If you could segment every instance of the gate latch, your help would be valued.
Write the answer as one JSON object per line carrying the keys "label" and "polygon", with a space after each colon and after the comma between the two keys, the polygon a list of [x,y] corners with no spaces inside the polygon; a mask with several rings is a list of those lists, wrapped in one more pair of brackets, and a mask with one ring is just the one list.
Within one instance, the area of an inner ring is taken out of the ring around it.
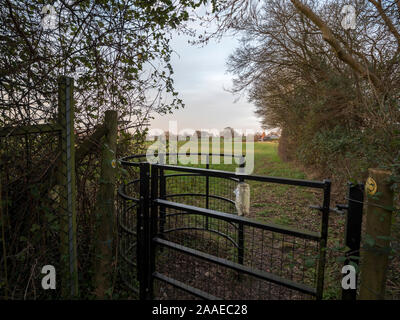
{"label": "gate latch", "polygon": [[235,205],[239,216],[245,216],[249,214],[250,210],[250,188],[249,184],[242,182],[240,182],[237,187],[234,191],[235,195]]}
{"label": "gate latch", "polygon": [[[345,205],[338,204],[335,208],[330,208],[330,212],[334,212],[343,215],[344,213],[343,209],[344,210],[347,210],[349,206]],[[314,205],[310,205],[309,208],[318,210],[322,212],[323,208],[322,206]]]}

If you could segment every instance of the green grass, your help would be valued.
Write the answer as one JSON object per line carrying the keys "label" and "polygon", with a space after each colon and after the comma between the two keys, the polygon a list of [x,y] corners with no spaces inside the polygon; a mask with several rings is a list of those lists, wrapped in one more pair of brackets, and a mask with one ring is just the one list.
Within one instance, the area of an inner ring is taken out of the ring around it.
{"label": "green grass", "polygon": [[[277,152],[278,142],[254,142],[254,159],[255,165],[253,174],[292,178],[297,179],[303,179],[306,177],[303,171],[297,169],[290,164],[282,162],[279,157]],[[179,152],[183,151],[200,152],[208,153],[206,152],[220,153],[224,152],[224,144],[222,139],[219,146],[212,147],[211,140],[207,146],[207,141],[203,140],[199,140],[197,146],[194,142],[178,141],[178,148]],[[211,164],[210,168],[218,170],[230,171],[234,171],[237,166],[234,159],[232,164],[227,164],[223,163],[217,164]],[[178,165],[189,166],[195,166],[201,168],[205,168],[205,164],[186,164],[178,163]],[[240,150],[240,143],[233,143],[230,153],[234,153],[232,149],[236,149]],[[246,143],[244,142],[241,147],[242,152],[246,154]],[[149,143],[150,148],[157,148],[153,143]]]}

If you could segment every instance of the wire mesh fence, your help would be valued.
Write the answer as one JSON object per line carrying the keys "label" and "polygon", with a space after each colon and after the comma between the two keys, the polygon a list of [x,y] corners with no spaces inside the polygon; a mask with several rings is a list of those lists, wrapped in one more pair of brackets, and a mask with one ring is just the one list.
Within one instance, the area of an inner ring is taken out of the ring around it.
{"label": "wire mesh fence", "polygon": [[[12,117],[17,108],[4,111],[1,120],[0,138],[1,176],[1,233],[2,237],[0,283],[0,297],[15,299],[37,299],[66,297],[77,294],[77,274],[75,204],[74,150],[73,113],[73,86],[72,79],[61,77],[59,85],[59,104],[53,108],[49,107],[48,110],[58,109],[58,113],[45,112],[39,108],[18,109],[23,113],[16,117]],[[46,265],[53,265],[57,271],[60,281],[55,290],[43,290],[41,283],[43,277],[42,268]]]}
{"label": "wire mesh fence", "polygon": [[[186,285],[199,289],[217,298],[238,300],[245,299],[302,299],[311,297],[265,280],[261,280],[254,276],[244,274],[231,269],[225,266],[218,265],[169,248],[160,248],[156,255],[156,270],[163,275],[178,280]],[[244,254],[243,265],[251,269],[267,272],[283,278],[313,287],[316,285],[316,267],[319,248],[317,243],[252,227],[244,226]],[[237,245],[238,241],[238,226],[228,222],[209,218],[210,232],[199,231],[193,228],[205,228],[206,222],[206,216],[192,215],[178,210],[168,209],[166,230],[176,230],[163,235],[165,239],[179,245],[230,261],[238,263],[239,249]],[[180,290],[160,282],[156,291],[156,298],[163,299],[181,299]],[[193,226],[191,230],[179,230],[188,226]],[[190,298],[192,294],[187,294],[183,298]]]}
{"label": "wire mesh fence", "polygon": [[138,271],[137,246],[137,216],[140,210],[139,205],[140,192],[139,179],[136,179],[124,185],[122,185],[119,191],[119,195],[124,195],[124,197],[118,197],[118,210],[117,215],[119,236],[118,241],[119,276],[124,286],[131,291],[130,298],[138,298],[139,294],[139,284],[137,275]]}
{"label": "wire mesh fence", "polygon": [[[67,187],[55,184],[54,176],[50,178],[55,165],[61,159],[58,146],[59,138],[57,133],[32,134],[28,132],[24,135],[3,137],[1,141],[2,159],[1,163],[2,207],[3,246],[2,255],[2,264],[8,267],[2,269],[1,275],[3,284],[1,296],[14,299],[33,298],[39,298],[42,292],[40,284],[42,266],[50,264],[58,267],[60,260],[60,250],[52,244],[59,243],[60,222],[58,218],[61,213],[66,211],[61,200],[61,188]],[[43,162],[42,158],[43,152],[49,156],[49,162]]]}

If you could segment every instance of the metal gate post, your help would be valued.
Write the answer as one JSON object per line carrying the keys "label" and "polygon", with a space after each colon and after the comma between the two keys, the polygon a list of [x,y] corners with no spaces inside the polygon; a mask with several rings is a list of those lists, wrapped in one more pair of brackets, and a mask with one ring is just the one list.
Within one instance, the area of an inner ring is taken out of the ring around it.
{"label": "metal gate post", "polygon": [[[238,229],[238,262],[239,264],[243,264],[244,262],[244,228],[243,224],[240,223]],[[245,164],[244,162],[241,162],[239,166],[239,168],[244,168]],[[239,178],[239,183],[244,182],[244,179],[240,177]],[[241,157],[244,158],[244,156]]]}
{"label": "metal gate post", "polygon": [[63,210],[61,213],[61,217],[60,221],[61,231],[60,235],[61,239],[61,282],[62,294],[65,298],[78,296],[78,278],[77,255],[77,243],[76,238],[77,234],[76,213],[76,194],[75,149],[74,118],[74,82],[73,78],[63,76],[58,79],[58,122],[62,128],[60,145],[61,149],[61,161],[58,176],[59,183],[62,187],[61,198]]}
{"label": "metal gate post", "polygon": [[[358,266],[359,262],[361,237],[362,217],[363,213],[364,187],[362,184],[355,184],[349,183],[348,188],[348,202],[347,206],[339,206],[340,209],[346,209],[347,211],[345,230],[345,246],[350,249],[345,254],[347,259],[345,260],[344,265],[355,264]],[[357,289],[342,289],[342,300],[356,300]],[[358,270],[357,275],[358,277]],[[357,277],[356,282],[357,284]]]}
{"label": "metal gate post", "polygon": [[149,227],[149,193],[150,165],[147,163],[140,163],[140,200],[139,213],[137,219],[137,264],[139,287],[139,299],[144,301],[147,297],[148,287],[148,281],[147,283],[149,268],[148,264],[149,260],[149,234],[150,236]]}
{"label": "metal gate post", "polygon": [[149,269],[147,283],[148,281],[148,285],[147,300],[153,300],[154,296],[154,281],[153,274],[155,271],[156,243],[152,239],[157,235],[158,225],[157,227],[158,217],[158,205],[154,204],[153,200],[157,199],[159,194],[159,167],[156,165],[151,165],[151,195],[150,199],[151,203],[150,218],[149,239]]}
{"label": "metal gate post", "polygon": [[[164,199],[165,201],[166,191],[166,180],[164,172],[164,169],[160,169],[160,199]],[[163,237],[164,229],[165,229],[166,217],[166,210],[164,207],[160,207],[160,236]]]}
{"label": "metal gate post", "polygon": [[[206,209],[209,209],[209,175],[206,175]],[[209,155],[207,155],[206,158],[206,169],[208,170],[210,167]],[[209,219],[210,218],[206,217],[206,222],[205,229],[208,230],[209,228]]]}
{"label": "metal gate post", "polygon": [[330,209],[330,202],[331,184],[331,180],[324,180],[323,194],[324,198],[323,199],[322,214],[321,237],[319,244],[319,257],[317,277],[317,292],[316,296],[317,300],[321,300],[323,298],[324,280],[325,269],[326,253],[327,242],[328,230],[328,225]]}
{"label": "metal gate post", "polygon": [[[164,169],[160,169],[159,171],[160,177],[160,182],[159,180],[160,186],[160,199],[164,199],[165,201],[166,191],[166,178],[164,173]],[[164,207],[160,207],[160,236],[163,237],[164,229],[165,231],[166,215],[166,210]],[[166,164],[166,159],[167,155],[165,154],[160,154],[160,162],[162,165]]]}
{"label": "metal gate post", "polygon": [[[239,264],[243,264],[244,260],[244,227],[242,223],[240,223],[238,227],[238,262]],[[239,183],[244,182],[244,179],[240,178],[239,179]]]}

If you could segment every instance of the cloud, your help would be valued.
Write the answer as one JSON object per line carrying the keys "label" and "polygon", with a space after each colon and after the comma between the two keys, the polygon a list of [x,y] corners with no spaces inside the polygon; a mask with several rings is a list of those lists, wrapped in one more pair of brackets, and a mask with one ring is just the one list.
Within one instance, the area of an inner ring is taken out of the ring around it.
{"label": "cloud", "polygon": [[226,62],[229,56],[238,44],[237,40],[230,37],[225,37],[219,42],[211,42],[203,47],[193,46],[187,43],[188,36],[177,35],[172,38],[171,44],[176,53],[170,61],[174,69],[174,77],[175,87],[186,105],[184,109],[175,111],[173,115],[152,115],[156,117],[151,123],[151,127],[168,130],[168,120],[177,120],[179,129],[187,128],[200,129],[222,129],[228,126],[239,129],[252,129],[256,131],[261,131],[259,120],[254,115],[255,107],[242,98],[236,103],[233,95],[225,90],[231,88],[233,76],[226,73]]}

